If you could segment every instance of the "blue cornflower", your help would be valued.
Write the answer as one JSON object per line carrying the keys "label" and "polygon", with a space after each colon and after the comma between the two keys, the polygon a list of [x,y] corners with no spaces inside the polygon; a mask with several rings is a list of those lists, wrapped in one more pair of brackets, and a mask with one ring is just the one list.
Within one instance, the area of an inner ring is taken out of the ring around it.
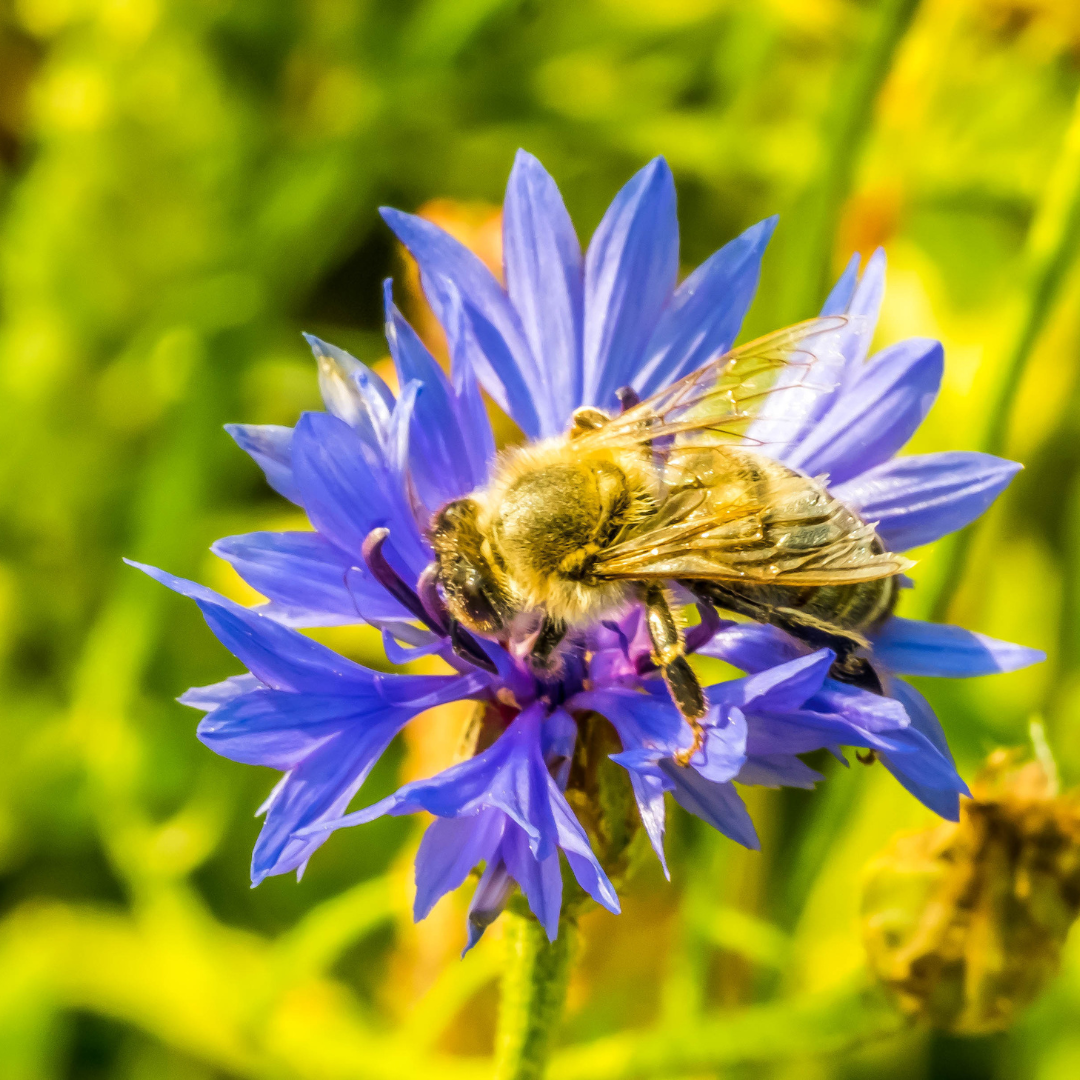
{"label": "blue cornflower", "polygon": [[[611,723],[647,835],[663,863],[664,792],[742,844],[758,846],[753,826],[733,783],[812,787],[819,776],[796,755],[848,745],[876,752],[908,788],[939,813],[955,817],[958,793],[966,792],[932,712],[920,696],[891,673],[965,675],[1023,667],[1041,654],[955,629],[890,617],[874,640],[874,658],[891,697],[830,680],[831,650],[811,651],[773,627],[722,621],[705,606],[686,647],[728,660],[750,674],[708,688],[703,743],[683,766],[695,740],[656,672],[642,611],[638,606],[569,640],[557,675],[539,675],[526,660],[527,640],[492,642],[451,630],[431,571],[426,531],[435,511],[487,483],[496,454],[480,383],[530,439],[562,434],[579,405],[612,409],[624,385],[645,397],[731,347],[757,285],[760,261],[775,219],[750,227],[676,287],[678,240],[673,180],[662,158],[640,171],[617,196],[583,256],[557,187],[535,159],[521,151],[511,175],[504,207],[505,289],[472,253],[430,222],[389,209],[383,216],[417,259],[426,295],[447,335],[452,375],[448,378],[386,294],[386,333],[401,388],[397,397],[376,374],[339,349],[310,337],[327,411],[305,413],[294,428],[235,425],[229,432],[260,464],[273,488],[305,510],[314,531],[247,534],[213,546],[268,603],[247,609],[195,584],[143,566],[155,578],[196,600],[214,632],[250,671],[180,698],[205,712],[198,736],[218,754],[285,773],[262,807],[266,820],[253,854],[252,881],[304,867],[312,853],[337,827],[423,810],[435,815],[417,852],[417,918],[482,863],[485,867],[470,908],[470,945],[498,913],[515,881],[552,938],[556,934],[563,889],[559,849],[582,889],[612,912],[619,902],[594,840],[571,808],[584,718],[599,715]],[[1019,466],[983,455],[955,453],[892,460],[931,405],[942,369],[940,344],[906,341],[866,361],[866,345],[883,289],[883,256],[877,254],[860,281],[853,261],[825,308],[854,315],[839,331],[823,373],[830,392],[773,394],[749,434],[764,450],[812,476],[828,472],[833,492],[899,551],[928,542],[973,520],[1004,487]],[[374,763],[409,719],[437,704],[472,699],[480,709],[471,756],[360,811],[345,811]],[[373,672],[308,639],[296,628],[362,622],[381,627],[388,659],[395,663],[437,653],[455,673],[424,676]]]}

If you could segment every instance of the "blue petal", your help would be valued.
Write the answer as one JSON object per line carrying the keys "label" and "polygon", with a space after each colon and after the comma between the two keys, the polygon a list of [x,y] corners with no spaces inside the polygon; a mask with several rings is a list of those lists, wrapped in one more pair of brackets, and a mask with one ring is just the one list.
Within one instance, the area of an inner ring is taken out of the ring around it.
{"label": "blue petal", "polygon": [[620,913],[620,904],[615,890],[592,850],[587,835],[561,793],[555,792],[552,796],[552,804],[557,828],[558,842],[578,883],[595,901],[614,913]]}
{"label": "blue petal", "polygon": [[850,317],[842,327],[829,333],[814,335],[808,344],[815,357],[812,375],[807,380],[799,366],[793,365],[781,373],[747,436],[760,443],[770,455],[789,464],[798,456],[800,442],[811,436],[817,426],[838,404],[862,372],[873,336],[884,289],[885,253],[879,248],[869,260],[866,270],[856,286],[855,277],[859,262],[858,256],[853,256],[822,310],[822,316],[845,314]]}
{"label": "blue petal", "polygon": [[796,640],[778,628],[758,623],[729,623],[698,651],[702,655],[721,659],[742,670],[753,673],[800,658],[804,651]]}
{"label": "blue petal", "polygon": [[886,732],[907,726],[908,720],[902,705],[890,699],[832,679],[826,679],[821,689],[806,704],[807,708],[821,713],[834,714],[862,730],[872,732]]}
{"label": "blue petal", "polygon": [[807,378],[801,366],[793,365],[782,371],[748,431],[747,438],[756,442],[775,458],[790,463],[800,444],[834,407],[861,372],[872,340],[884,289],[885,254],[880,247],[869,260],[866,271],[856,285],[860,256],[854,255],[823,306],[821,316],[847,315],[851,317],[844,325],[830,332],[814,334],[806,344],[815,357],[811,378]]}
{"label": "blue petal", "polygon": [[778,460],[787,462],[798,450],[800,442],[815,430],[816,426],[837,402],[846,379],[851,355],[862,339],[870,337],[871,329],[863,318],[837,325],[811,324],[798,348],[813,357],[813,366],[808,371],[804,364],[792,363],[782,370],[759,408],[746,436],[749,443],[759,445],[763,451]]}
{"label": "blue petal", "polygon": [[542,753],[550,768],[554,762],[572,757],[577,741],[577,725],[570,714],[563,709],[555,709],[543,722],[541,732],[541,741]]}
{"label": "blue petal", "polygon": [[445,769],[434,777],[405,784],[398,791],[377,803],[330,824],[335,828],[365,823],[387,813],[398,815],[414,813],[423,810],[440,817],[455,817],[473,814],[484,806],[499,809],[527,833],[537,858],[543,860],[554,850],[557,831],[549,797],[553,786],[542,756],[540,725],[544,709],[538,702],[524,710],[487,750],[472,758]]}
{"label": "blue petal", "polygon": [[769,711],[780,712],[800,707],[821,688],[836,655],[829,648],[820,650],[768,668],[746,678],[722,683],[710,688],[710,698],[723,700],[742,707],[748,711]]}
{"label": "blue petal", "polygon": [[462,957],[478,943],[486,929],[498,916],[504,908],[514,885],[501,855],[497,855],[489,860],[473,895],[468,912],[467,929],[467,943],[462,952]]}
{"label": "blue petal", "polygon": [[760,850],[760,844],[751,819],[742,800],[731,783],[716,784],[702,777],[693,768],[684,768],[669,761],[661,761],[658,766],[674,782],[673,795],[677,802],[685,809],[699,817],[728,837],[753,850]]}
{"label": "blue petal", "polygon": [[944,818],[954,821],[959,819],[959,794],[968,794],[967,786],[957,773],[951,762],[921,733],[912,728],[896,736],[908,743],[907,752],[889,752],[880,754],[881,761],[902,786],[929,808]]}
{"label": "blue petal", "polygon": [[263,684],[249,672],[241,675],[231,676],[220,682],[206,686],[191,688],[178,698],[178,702],[187,706],[209,712],[244,694],[263,688]]}
{"label": "blue petal", "polygon": [[302,838],[294,835],[298,830],[340,817],[376,761],[408,717],[396,712],[369,728],[360,739],[346,732],[320,746],[287,774],[267,805],[265,822],[253,852],[251,873],[252,883],[258,885],[265,877],[301,868],[328,836],[328,832],[317,832]]}
{"label": "blue petal", "polygon": [[[864,366],[874,334],[884,293],[886,260],[884,250],[878,247],[868,261],[865,271],[855,285],[855,274],[859,261],[858,255],[854,255],[824,306],[821,314],[845,314],[850,317],[847,326],[837,335],[836,341],[843,363],[829,375],[838,375],[838,383],[834,391],[820,402],[814,418],[820,418],[829,406],[849,388]],[[833,311],[846,292],[848,294],[843,306]]]}
{"label": "blue petal", "polygon": [[812,374],[807,379],[798,366],[792,366],[781,373],[774,387],[784,392],[771,394],[748,433],[750,437],[761,441],[771,455],[790,464],[799,455],[799,446],[837,405],[862,373],[873,337],[884,289],[885,255],[880,247],[872,256],[861,279],[854,284],[859,258],[854,256],[823,307],[822,315],[845,314],[848,321],[835,331],[814,336],[808,344],[815,358]]}
{"label": "blue petal", "polygon": [[847,306],[846,313],[854,318],[853,328],[858,327],[849,339],[846,350],[848,357],[848,373],[854,373],[860,369],[866,359],[877,322],[885,288],[886,255],[880,246],[871,256]]}
{"label": "blue petal", "polygon": [[[734,778],[744,763],[747,738],[747,723],[744,714],[737,708],[719,708],[713,707],[703,720],[705,735],[703,745],[691,760],[691,765],[701,776],[715,783],[724,783]],[[718,724],[715,719],[718,712],[724,715],[724,723]]]}
{"label": "blue petal", "polygon": [[567,428],[572,411],[582,403],[582,376],[583,268],[579,242],[556,184],[535,157],[519,149],[509,180],[503,210],[504,261],[508,296],[515,307],[544,382],[544,402],[538,403],[545,418],[545,434],[557,435]]}
{"label": "blue petal", "polygon": [[909,339],[882,351],[863,367],[829,411],[792,452],[785,455],[786,463],[811,475],[829,474],[833,483],[839,484],[887,460],[908,441],[931,407],[937,394],[943,369],[943,351],[940,343],[927,339]]}
{"label": "blue petal", "polygon": [[867,521],[877,523],[877,531],[891,551],[905,551],[934,541],[969,524],[987,509],[1021,468],[1020,464],[986,454],[956,451],[905,457],[886,462],[831,490],[833,494]]}
{"label": "blue petal", "polygon": [[928,807],[949,820],[959,820],[959,794],[970,795],[967,786],[957,773],[951,752],[939,721],[926,699],[913,687],[895,678],[890,684],[890,692],[904,707],[910,719],[910,729],[895,736],[901,743],[898,750],[907,752],[885,753],[880,755],[882,762],[905,788]]}
{"label": "blue petal", "polygon": [[[539,702],[523,711],[493,745],[478,756],[454,766],[429,779],[406,784],[394,794],[365,809],[299,832],[300,838],[339,827],[363,823],[387,813],[397,815],[426,810],[441,818],[474,820],[478,813],[494,812],[505,818],[500,855],[508,870],[526,894],[534,912],[544,922],[553,916],[557,924],[559,894],[553,892],[558,872],[557,846],[564,847],[570,866],[583,888],[611,910],[618,910],[618,901],[613,888],[591,851],[588,839],[552,778],[542,756],[542,724],[545,709]],[[452,866],[455,875],[463,864],[456,861],[438,862],[438,867]],[[433,894],[425,885],[424,898]],[[444,880],[432,870],[432,879]]]}
{"label": "blue petal", "polygon": [[750,719],[747,743],[747,757],[761,758],[777,754],[793,755],[843,745],[886,750],[893,748],[892,733],[907,726],[908,720],[898,702],[892,702],[900,719],[889,726],[874,727],[861,725],[834,713],[818,712],[810,709],[798,710],[786,713],[756,715]]}
{"label": "blue petal", "polygon": [[376,674],[374,682],[383,700],[391,705],[407,707],[416,713],[450,702],[481,696],[490,689],[491,676],[487,672],[474,669],[463,675],[446,675]]}
{"label": "blue petal", "polygon": [[673,754],[690,746],[694,739],[691,730],[669,699],[653,697],[631,689],[612,688],[582,692],[574,696],[566,705],[570,710],[592,710],[605,717],[616,729],[624,748],[652,747]]}
{"label": "blue petal", "polygon": [[1042,661],[1046,656],[1042,651],[1002,641],[955,626],[891,617],[874,637],[874,655],[892,670],[900,674],[919,676],[958,677],[978,676],[1017,670]]}
{"label": "blue petal", "polygon": [[479,347],[463,312],[459,294],[451,284],[448,321],[444,328],[447,336],[452,368],[452,381],[457,398],[460,421],[465,432],[470,474],[474,479],[474,486],[479,487],[487,480],[496,451],[494,437],[487,408],[481,395],[476,372],[483,362]]}
{"label": "blue petal", "polygon": [[347,730],[349,742],[364,740],[372,730],[379,732],[390,721],[395,732],[408,714],[391,710],[372,687],[365,696],[304,694],[264,689],[248,693],[210,712],[199,724],[196,734],[203,743],[221,756],[241,763],[266,766],[283,771],[292,769],[321,746]]}
{"label": "blue petal", "polygon": [[568,712],[557,708],[543,723],[541,741],[542,754],[559,792],[564,791],[568,782],[578,735],[577,724]]}
{"label": "blue petal", "polygon": [[437,901],[444,895],[460,886],[475,866],[492,858],[502,836],[504,817],[496,810],[482,810],[471,816],[454,819],[438,818],[428,826],[418,850],[415,863],[416,891],[414,903],[414,919],[418,921],[425,918]]}
{"label": "blue petal", "polygon": [[267,613],[288,625],[301,626],[338,625],[373,619],[407,619],[409,615],[356,560],[315,532],[262,532],[224,538],[212,545],[211,550],[230,563],[247,583],[280,606]]}
{"label": "blue petal", "polygon": [[293,443],[294,472],[303,496],[303,504],[313,525],[336,545],[355,558],[359,557],[364,540],[372,529],[384,526],[391,531],[387,546],[415,579],[430,559],[410,509],[404,505],[404,494],[388,468],[348,425],[335,417],[321,413],[305,413],[297,425]]}
{"label": "blue petal", "polygon": [[[200,723],[199,735],[213,750],[233,759],[289,770],[264,805],[267,818],[253,854],[252,873],[255,885],[267,875],[303,868],[313,851],[325,840],[387,745],[408,720],[437,701],[454,700],[469,680],[444,677],[441,695],[431,694],[431,679],[381,675],[378,685],[345,696],[257,691],[212,712]],[[382,689],[388,680],[399,687],[398,705],[387,701]],[[412,695],[403,691],[411,685]]]}
{"label": "blue petal", "polygon": [[771,217],[753,226],[715,253],[682,283],[663,312],[646,348],[644,363],[631,382],[642,397],[652,394],[730,349],[737,335],[758,286],[762,256],[776,225],[777,217]]}
{"label": "blue petal", "polygon": [[884,754],[879,754],[880,760],[885,767],[904,788],[930,810],[946,820],[955,822],[959,820],[960,811],[959,796],[964,793],[952,790],[935,788],[921,784],[896,767],[895,760]]}
{"label": "blue petal", "polygon": [[859,253],[853,253],[845,269],[825,301],[820,313],[822,317],[842,314],[846,313],[854,292],[858,278],[858,272],[861,260]]}
{"label": "blue petal", "polygon": [[658,157],[633,177],[616,196],[590,242],[585,263],[584,372],[584,402],[602,407],[612,406],[616,389],[631,382],[644,358],[646,346],[674,289],[678,268],[678,228],[674,182],[666,162]]}
{"label": "blue petal", "polygon": [[387,623],[375,620],[371,625],[376,625],[382,632],[383,645],[387,660],[392,664],[408,664],[422,657],[438,653],[450,653],[450,645],[447,639],[408,623],[395,621]]}
{"label": "blue petal", "polygon": [[822,775],[808,766],[793,755],[773,754],[753,756],[748,758],[736,778],[742,784],[774,788],[785,787],[794,787],[813,790],[817,782],[825,779]]}
{"label": "blue petal", "polygon": [[549,940],[553,941],[557,936],[562,897],[562,881],[558,852],[554,848],[547,854],[539,856],[534,853],[531,837],[508,820],[500,848],[502,858],[511,877],[517,882],[529,905],[530,909],[544,928]]}
{"label": "blue petal", "polygon": [[656,757],[643,750],[632,750],[611,755],[612,759],[627,769],[643,825],[667,879],[671,879],[664,852],[665,812],[664,793],[673,786],[655,764]]}
{"label": "blue petal", "polygon": [[209,626],[218,638],[262,683],[273,689],[320,694],[364,692],[365,688],[374,684],[376,674],[302,635],[231,601],[198,584],[176,577],[156,568],[125,560],[166,586],[197,602]]}
{"label": "blue petal", "polygon": [[460,295],[462,309],[479,346],[476,358],[478,375],[501,408],[509,413],[528,438],[536,439],[544,433],[536,402],[543,399],[544,381],[532,354],[518,315],[503,289],[480,259],[441,229],[421,218],[388,208],[381,208],[383,218],[416,259],[420,267],[425,293],[443,327],[449,324],[452,299],[448,284],[453,283]]}
{"label": "blue petal", "polygon": [[345,351],[309,334],[303,334],[318,362],[320,391],[327,409],[334,415],[354,428],[369,445],[376,448],[384,445],[394,403],[393,394],[378,375]]}
{"label": "blue petal", "polygon": [[445,374],[412,328],[401,316],[391,300],[389,280],[386,284],[386,335],[402,386],[413,380],[419,384],[409,426],[408,457],[409,473],[418,495],[426,508],[431,512],[475,489],[486,480],[486,473],[474,474],[468,444],[468,433],[462,427],[456,396]]}
{"label": "blue petal", "polygon": [[292,428],[274,425],[227,424],[225,429],[239,446],[252,457],[262,469],[271,488],[295,504],[301,504],[300,491],[293,477],[291,457]]}
{"label": "blue petal", "polygon": [[898,679],[892,679],[888,691],[904,708],[912,727],[924,736],[950,763],[955,763],[940,722],[926,698],[910,684]]}

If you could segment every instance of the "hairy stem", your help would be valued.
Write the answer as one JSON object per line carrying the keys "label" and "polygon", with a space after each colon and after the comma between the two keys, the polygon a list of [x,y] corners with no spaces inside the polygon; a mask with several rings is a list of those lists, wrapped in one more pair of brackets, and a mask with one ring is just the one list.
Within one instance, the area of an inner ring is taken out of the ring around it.
{"label": "hairy stem", "polygon": [[[979,448],[987,453],[1001,454],[1005,448],[1013,403],[1031,355],[1045,327],[1080,243],[1080,97],[1079,93],[1061,152],[1028,234],[1026,260],[1029,270],[1029,283],[1025,307],[1016,336],[991,388],[986,424]],[[934,619],[945,620],[963,575],[977,526],[973,525],[951,538],[933,609]]]}
{"label": "hairy stem", "polygon": [[507,953],[502,982],[502,993],[495,1047],[495,1080],[537,1080],[544,1076],[554,1032],[561,1018],[576,939],[576,923],[565,918],[560,921],[558,937],[550,943],[542,926],[530,915],[508,911],[502,916],[506,923],[505,937]]}

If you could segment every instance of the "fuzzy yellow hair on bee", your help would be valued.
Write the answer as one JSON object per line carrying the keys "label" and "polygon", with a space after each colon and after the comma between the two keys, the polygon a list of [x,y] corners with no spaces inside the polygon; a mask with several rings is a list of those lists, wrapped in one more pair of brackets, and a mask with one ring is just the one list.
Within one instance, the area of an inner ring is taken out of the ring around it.
{"label": "fuzzy yellow hair on bee", "polygon": [[530,659],[539,671],[550,670],[562,639],[638,600],[644,604],[656,662],[678,707],[699,736],[705,696],[686,660],[683,635],[667,586],[676,581],[704,603],[783,628],[812,647],[834,649],[833,676],[881,693],[876,674],[863,655],[867,633],[889,615],[896,601],[896,577],[909,563],[887,551],[872,527],[832,497],[821,482],[793,470],[740,440],[748,419],[769,391],[764,384],[795,357],[804,368],[813,357],[805,342],[836,326],[836,317],[791,327],[724,355],[642,403],[627,394],[627,408],[616,417],[591,406],[577,410],[567,434],[503,453],[487,486],[440,509],[429,533],[436,558],[434,571],[451,618],[471,631],[500,638],[523,618],[539,621]]}

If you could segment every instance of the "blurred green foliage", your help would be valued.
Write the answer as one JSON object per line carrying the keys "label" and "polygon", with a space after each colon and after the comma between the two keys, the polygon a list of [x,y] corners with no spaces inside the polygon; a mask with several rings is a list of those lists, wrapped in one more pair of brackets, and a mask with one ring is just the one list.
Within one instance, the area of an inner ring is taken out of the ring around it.
{"label": "blurred green foliage", "polygon": [[[849,251],[888,247],[891,277],[879,340],[926,333],[946,342],[946,385],[913,451],[1000,444],[1029,467],[965,548],[925,552],[904,608],[1049,650],[1048,665],[1011,676],[926,687],[968,774],[994,745],[1024,742],[1030,715],[1043,713],[1066,783],[1080,782],[1080,284],[1073,262],[1080,163],[1080,16],[1071,0],[33,0],[0,0],[0,691],[4,761],[0,791],[0,1069],[3,1080],[487,1077],[501,945],[496,932],[461,963],[463,899],[450,897],[418,928],[408,918],[413,827],[396,819],[335,835],[300,883],[278,878],[250,891],[245,870],[271,774],[216,759],[193,739],[194,716],[171,699],[236,670],[191,607],[121,566],[124,553],[244,594],[205,548],[216,537],[294,520],[220,428],[228,420],[286,424],[317,402],[314,371],[298,333],[308,328],[374,362],[382,356],[378,280],[403,266],[374,210],[381,202],[411,209],[436,196],[498,202],[515,148],[525,145],[552,170],[585,237],[620,184],[651,155],[666,154],[676,174],[687,268],[767,213],[782,214],[749,331],[808,315]],[[588,915],[554,1077],[596,1080],[635,1077],[1075,1077],[1080,1071],[1080,940],[1071,943],[1061,977],[1007,1036],[959,1042],[907,1029],[866,981],[857,918],[860,869],[896,829],[923,823],[926,815],[880,768],[853,767],[814,793],[750,792],[765,852],[750,855],[674,813],[670,841],[674,885],[646,870],[628,891],[624,916]],[[364,790],[375,797],[422,759],[428,726],[395,747]],[[370,638],[340,638],[370,661]]]}

